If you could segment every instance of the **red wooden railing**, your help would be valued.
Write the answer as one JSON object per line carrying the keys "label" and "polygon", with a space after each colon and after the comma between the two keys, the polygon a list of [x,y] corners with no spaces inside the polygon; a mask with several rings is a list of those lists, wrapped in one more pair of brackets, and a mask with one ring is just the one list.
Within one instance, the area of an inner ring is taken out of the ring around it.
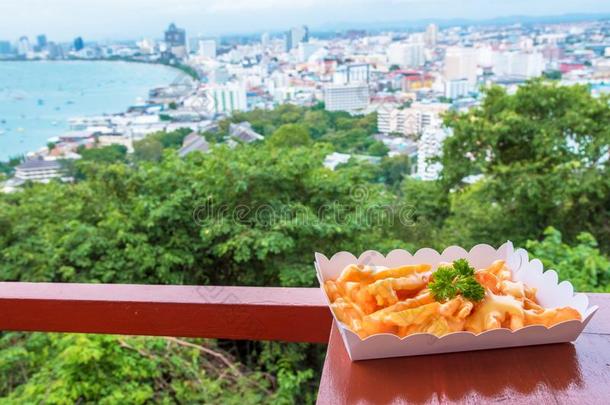
{"label": "red wooden railing", "polygon": [[509,400],[515,403],[606,403],[610,395],[610,367],[610,294],[588,294],[591,304],[600,305],[600,310],[574,345],[566,344],[425,356],[350,362],[336,327],[331,331],[332,318],[319,288],[294,288],[81,284],[0,282],[0,330],[97,333],[283,341],[329,343],[318,395],[318,404],[442,402],[488,402]]}
{"label": "red wooden railing", "polygon": [[31,283],[0,282],[0,330],[97,333],[164,336],[194,337],[324,343],[328,342],[332,318],[319,289],[311,288],[236,287],[91,284]]}

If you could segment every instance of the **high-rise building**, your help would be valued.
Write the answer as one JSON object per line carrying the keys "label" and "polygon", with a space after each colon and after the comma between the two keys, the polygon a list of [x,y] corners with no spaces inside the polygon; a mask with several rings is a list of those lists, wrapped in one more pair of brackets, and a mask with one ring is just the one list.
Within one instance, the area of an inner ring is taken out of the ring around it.
{"label": "high-rise building", "polygon": [[401,67],[406,67],[415,68],[420,67],[425,64],[424,46],[422,42],[397,43],[390,44],[387,51],[388,60],[390,65],[397,65]]}
{"label": "high-rise building", "polygon": [[444,82],[444,94],[446,98],[453,99],[457,99],[461,97],[467,96],[473,89],[472,85],[468,81],[467,79],[457,79],[455,80],[449,80]]}
{"label": "high-rise building", "polygon": [[442,166],[440,163],[431,161],[431,159],[441,154],[443,142],[447,136],[447,133],[445,129],[438,127],[429,127],[424,130],[417,144],[417,170],[416,175],[423,180],[436,180],[439,176]]}
{"label": "high-rise building", "polygon": [[261,43],[263,47],[267,47],[269,45],[270,41],[270,34],[267,32],[266,32],[261,35]]}
{"label": "high-rise building", "polygon": [[206,96],[209,102],[208,103],[210,112],[217,114],[229,114],[235,111],[247,111],[247,99],[245,86],[239,83],[233,83],[231,82],[223,85],[211,85],[206,88]]}
{"label": "high-rise building", "polygon": [[73,46],[74,50],[78,52],[84,48],[84,42],[81,36],[74,39]]}
{"label": "high-rise building", "polygon": [[441,127],[441,115],[448,110],[450,104],[440,103],[414,103],[408,108],[400,109],[395,106],[385,108],[378,110],[378,130],[382,133],[388,134],[391,133],[397,133],[405,136],[420,135],[427,127]]}
{"label": "high-rise building", "polygon": [[474,85],[477,79],[478,55],[476,48],[456,47],[451,47],[446,50],[444,65],[444,76],[445,80],[452,80],[465,79],[470,83]]}
{"label": "high-rise building", "polygon": [[435,47],[438,39],[438,26],[432,23],[427,26],[424,38],[425,38],[425,42],[426,46],[431,47]]}
{"label": "high-rise building", "polygon": [[46,35],[42,34],[37,36],[37,45],[40,50],[44,49],[47,45],[47,39]]}
{"label": "high-rise building", "polygon": [[403,66],[406,64],[406,59],[405,55],[406,53],[404,48],[404,44],[396,42],[390,44],[386,52],[388,58],[388,62],[390,65]]}
{"label": "high-rise building", "polygon": [[23,56],[25,56],[32,51],[31,46],[29,40],[27,36],[21,36],[19,40],[17,46],[17,51],[18,55]]}
{"label": "high-rise building", "polygon": [[0,41],[0,55],[6,55],[11,53],[12,51],[12,47],[10,42],[8,41]]}
{"label": "high-rise building", "polygon": [[334,84],[325,86],[324,91],[324,95],[325,109],[328,111],[344,111],[352,113],[360,112],[368,107],[370,97],[368,83],[359,83],[357,84],[349,84],[341,85]]}
{"label": "high-rise building", "polygon": [[381,106],[377,111],[377,123],[378,131],[383,134],[387,134],[398,133],[402,134],[404,131],[404,116],[399,108],[395,105],[386,104]]}
{"label": "high-rise building", "polygon": [[186,34],[184,29],[180,29],[172,22],[167,29],[164,34],[164,39],[168,47],[186,46]]}
{"label": "high-rise building", "polygon": [[333,84],[345,84],[368,83],[370,79],[370,65],[365,63],[361,64],[349,64],[339,67],[333,75]]}
{"label": "high-rise building", "polygon": [[184,29],[177,28],[177,26],[172,22],[167,29],[164,34],[164,38],[166,45],[167,49],[172,56],[179,58],[183,58],[187,56],[186,39],[186,33]]}
{"label": "high-rise building", "polygon": [[289,30],[286,35],[286,51],[288,52],[294,48],[296,48],[300,42],[309,42],[309,31],[307,26],[303,25],[304,26],[294,27]]}
{"label": "high-rise building", "polygon": [[48,53],[48,57],[52,59],[56,59],[63,58],[63,49],[53,41],[51,41],[47,43],[46,49]]}
{"label": "high-rise building", "polygon": [[205,57],[213,59],[216,58],[217,53],[216,44],[216,40],[212,39],[204,39],[198,41],[198,54]]}
{"label": "high-rise building", "polygon": [[506,51],[504,52],[495,52],[493,56],[493,70],[496,75],[501,76],[513,76],[521,78],[530,78],[540,76],[546,67],[542,53],[538,52]]}

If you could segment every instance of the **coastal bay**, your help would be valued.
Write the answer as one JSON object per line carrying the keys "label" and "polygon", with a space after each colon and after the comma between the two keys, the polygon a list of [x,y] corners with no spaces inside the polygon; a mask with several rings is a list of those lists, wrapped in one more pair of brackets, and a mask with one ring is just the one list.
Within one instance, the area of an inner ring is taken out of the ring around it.
{"label": "coastal bay", "polygon": [[59,135],[68,130],[68,119],[73,117],[119,113],[125,111],[129,106],[143,102],[152,88],[166,85],[180,78],[184,73],[173,68],[160,65],[111,61],[13,61],[0,63],[0,161],[37,150],[46,145],[48,139]]}

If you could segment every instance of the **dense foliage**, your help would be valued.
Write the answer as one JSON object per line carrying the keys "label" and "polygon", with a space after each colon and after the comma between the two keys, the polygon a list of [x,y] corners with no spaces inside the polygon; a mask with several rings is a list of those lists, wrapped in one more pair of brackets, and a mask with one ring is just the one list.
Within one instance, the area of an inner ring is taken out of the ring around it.
{"label": "dense foliage", "polygon": [[[514,96],[508,96],[503,88],[493,87],[488,90],[482,105],[465,113],[451,113],[446,118],[446,124],[453,129],[453,135],[446,140],[441,161],[444,167],[442,175],[445,190],[455,190],[448,226],[453,237],[467,244],[475,243],[484,234],[485,239],[497,243],[509,238],[523,244],[525,240],[540,238],[545,227],[551,225],[560,230],[568,241],[574,242],[580,232],[585,231],[594,235],[606,251],[610,248],[610,159],[610,111],[608,97],[593,98],[586,86],[562,86],[552,82],[535,81],[520,87]],[[464,181],[468,176],[481,174],[485,177],[474,186],[465,185]]]}
{"label": "dense foliage", "polygon": [[[508,239],[525,246],[547,266],[557,269],[561,279],[570,278],[578,290],[610,291],[610,267],[608,239],[609,180],[608,143],[610,110],[607,99],[593,99],[583,87],[560,87],[543,82],[531,82],[512,95],[491,87],[483,104],[469,113],[450,113],[445,120],[453,132],[444,145],[442,179],[428,182],[409,177],[412,164],[406,157],[385,157],[375,165],[354,159],[332,171],[323,167],[324,158],[333,151],[386,155],[371,136],[375,131],[375,115],[354,116],[286,105],[275,110],[240,113],[221,123],[218,132],[204,134],[214,145],[208,154],[193,153],[179,159],[176,151],[189,130],[154,134],[135,144],[135,153],[127,156],[119,146],[85,151],[75,168],[78,174],[76,183],[29,184],[19,193],[0,195],[0,280],[83,282],[295,286],[315,286],[311,252],[347,250],[440,247],[450,244],[500,243]],[[315,345],[60,334],[0,334],[0,403],[310,403],[314,401],[324,348]],[[248,121],[266,140],[232,148],[224,144],[230,122]],[[473,183],[464,181],[476,174],[482,177]]]}
{"label": "dense foliage", "polygon": [[571,281],[577,291],[589,291],[610,292],[610,259],[602,254],[594,237],[585,231],[577,236],[578,244],[571,246],[563,242],[561,233],[553,227],[548,227],[544,233],[544,238],[540,241],[535,240],[526,242],[526,248],[531,252],[532,256],[540,259],[546,268],[552,268],[558,272],[560,279]]}
{"label": "dense foliage", "polygon": [[337,152],[364,154],[376,156],[385,156],[388,151],[387,147],[382,143],[373,139],[371,135],[376,134],[376,114],[371,114],[364,116],[354,117],[345,112],[331,112],[325,111],[318,106],[311,109],[301,108],[287,103],[271,111],[261,110],[234,114],[231,118],[220,125],[222,131],[226,131],[230,122],[238,123],[244,121],[250,122],[254,130],[267,137],[272,135],[277,131],[284,131],[288,129],[295,133],[306,134],[314,140],[332,144]]}

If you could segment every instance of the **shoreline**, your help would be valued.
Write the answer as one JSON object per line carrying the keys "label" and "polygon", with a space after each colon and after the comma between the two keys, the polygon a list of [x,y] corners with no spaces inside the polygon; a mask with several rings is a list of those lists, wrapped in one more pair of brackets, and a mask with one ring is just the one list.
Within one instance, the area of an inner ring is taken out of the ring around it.
{"label": "shoreline", "polygon": [[150,61],[120,57],[114,58],[97,58],[85,59],[77,58],[55,59],[35,59],[13,58],[8,59],[0,58],[0,63],[5,62],[101,62],[119,62],[134,63],[156,65],[169,67],[175,70],[178,70],[190,77],[194,80],[198,81],[200,80],[196,71],[190,66],[183,64],[172,64],[168,62]]}
{"label": "shoreline", "polygon": [[[185,76],[197,82],[200,80],[196,79],[192,75],[185,71],[183,65],[177,65],[166,63],[137,60],[122,58],[114,58],[110,59],[106,58],[86,59],[73,58],[65,59],[19,59],[0,59],[0,63],[5,62],[52,62],[50,63],[63,62],[117,62],[143,64],[168,67],[175,71],[176,69]],[[8,165],[12,161],[16,160],[23,161],[29,153],[36,153],[37,149],[26,151],[0,159],[0,166]],[[116,111],[110,115],[122,114],[126,111]],[[91,116],[93,114],[85,114],[84,117]],[[46,144],[41,144],[41,149]],[[74,117],[69,117],[69,119]]]}

